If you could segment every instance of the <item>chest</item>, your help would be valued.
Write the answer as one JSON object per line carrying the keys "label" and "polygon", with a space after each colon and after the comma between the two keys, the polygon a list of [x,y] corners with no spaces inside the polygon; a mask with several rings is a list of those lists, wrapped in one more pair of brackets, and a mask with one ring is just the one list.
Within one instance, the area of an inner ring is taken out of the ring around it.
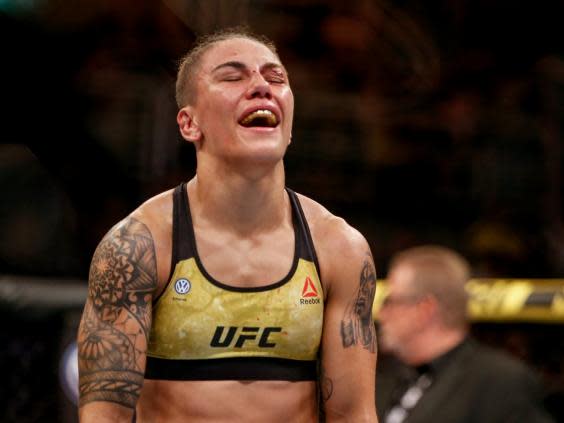
{"label": "chest", "polygon": [[201,359],[252,356],[274,357],[301,360],[314,360],[319,347],[323,322],[323,294],[321,284],[314,264],[301,258],[294,262],[287,277],[269,286],[256,288],[235,288],[210,280],[193,257],[178,263],[169,284],[154,306],[152,328],[149,346],[149,353],[156,356],[178,359]]}
{"label": "chest", "polygon": [[274,229],[275,230],[244,237],[231,233],[226,233],[209,228],[200,231],[196,230],[195,238],[198,252],[202,266],[209,274],[214,279],[233,286],[244,287],[254,287],[269,284],[282,279],[287,275],[292,264],[297,244],[292,226],[287,226]]}

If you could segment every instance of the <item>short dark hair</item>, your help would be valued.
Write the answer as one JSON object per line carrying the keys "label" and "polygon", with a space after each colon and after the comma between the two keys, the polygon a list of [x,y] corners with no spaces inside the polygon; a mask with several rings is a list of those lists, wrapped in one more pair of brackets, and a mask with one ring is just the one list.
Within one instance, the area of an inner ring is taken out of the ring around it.
{"label": "short dark hair", "polygon": [[227,40],[238,38],[245,38],[262,44],[274,53],[278,57],[277,49],[274,43],[265,36],[253,33],[247,26],[238,26],[237,27],[227,28],[197,38],[193,47],[190,51],[179,60],[179,64],[176,83],[176,101],[179,108],[181,108],[188,104],[193,104],[196,97],[196,92],[194,82],[194,76],[197,72],[203,54],[214,44]]}
{"label": "short dark hair", "polygon": [[470,278],[470,265],[464,257],[452,249],[437,245],[424,245],[407,249],[398,253],[391,259],[389,271],[401,265],[408,265],[413,267],[417,272],[410,288],[415,296],[431,295],[438,301],[439,309],[443,322],[450,327],[461,327],[467,324],[467,313],[468,294],[464,286]]}

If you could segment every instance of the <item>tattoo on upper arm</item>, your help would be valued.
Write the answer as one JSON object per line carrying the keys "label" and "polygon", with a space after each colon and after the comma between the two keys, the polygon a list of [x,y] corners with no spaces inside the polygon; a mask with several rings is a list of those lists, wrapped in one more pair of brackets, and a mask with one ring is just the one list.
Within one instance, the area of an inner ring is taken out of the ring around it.
{"label": "tattoo on upper arm", "polygon": [[363,264],[360,276],[359,287],[355,301],[348,306],[341,324],[341,336],[343,347],[346,348],[360,343],[364,348],[373,353],[376,351],[376,338],[375,327],[372,314],[372,308],[376,287],[376,274],[372,257],[368,251],[367,256]]}
{"label": "tattoo on upper arm", "polygon": [[153,239],[147,226],[133,218],[129,218],[116,226],[106,235],[97,248],[91,263],[89,278],[89,292],[78,335],[78,348],[80,375],[80,406],[93,401],[106,401],[118,403],[127,407],[134,408],[140,393],[144,378],[143,374],[147,342],[150,328],[152,295],[157,283],[156,258]]}

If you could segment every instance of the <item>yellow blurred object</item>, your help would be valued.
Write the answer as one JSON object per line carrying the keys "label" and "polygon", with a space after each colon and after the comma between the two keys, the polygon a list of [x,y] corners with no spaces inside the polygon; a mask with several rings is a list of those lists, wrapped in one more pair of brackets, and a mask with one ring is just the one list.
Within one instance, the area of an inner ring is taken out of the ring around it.
{"label": "yellow blurred object", "polygon": [[[468,308],[470,321],[477,322],[530,322],[553,323],[564,323],[564,279],[490,279],[482,278],[470,280],[466,286],[470,297]],[[373,309],[373,315],[376,321],[378,317],[378,311],[387,292],[386,281],[379,279]]]}

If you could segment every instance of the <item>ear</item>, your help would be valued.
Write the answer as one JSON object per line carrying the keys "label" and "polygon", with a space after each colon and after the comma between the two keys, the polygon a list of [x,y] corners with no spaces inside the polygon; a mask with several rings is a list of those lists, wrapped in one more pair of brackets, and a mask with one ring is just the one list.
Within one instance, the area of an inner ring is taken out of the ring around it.
{"label": "ear", "polygon": [[202,139],[202,134],[198,124],[193,117],[193,112],[189,105],[179,110],[177,117],[177,121],[181,135],[186,140],[193,143],[197,143]]}
{"label": "ear", "polygon": [[439,318],[440,308],[439,304],[436,298],[431,295],[426,295],[420,302],[419,306],[422,310],[424,314],[426,320],[434,318]]}

